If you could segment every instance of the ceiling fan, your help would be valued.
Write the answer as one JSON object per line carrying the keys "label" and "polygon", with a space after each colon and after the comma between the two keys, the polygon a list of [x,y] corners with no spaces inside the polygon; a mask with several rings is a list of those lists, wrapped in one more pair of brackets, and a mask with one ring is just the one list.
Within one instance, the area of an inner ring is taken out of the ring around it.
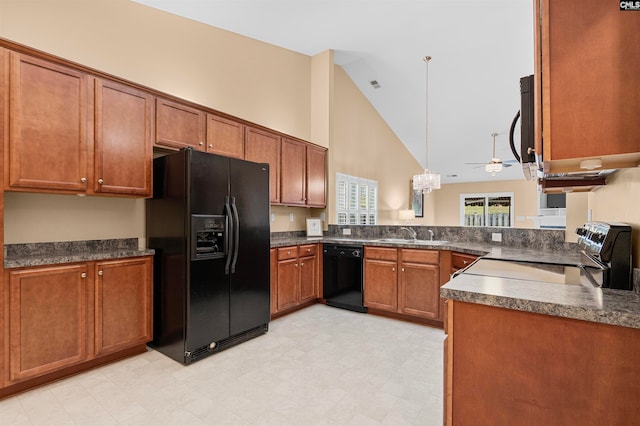
{"label": "ceiling fan", "polygon": [[484,165],[485,171],[493,176],[498,172],[502,171],[503,167],[511,167],[515,160],[508,160],[504,162],[500,159],[496,157],[496,137],[500,134],[495,132],[491,134],[493,139],[492,156],[491,160],[486,163],[464,163],[467,164],[473,164]]}

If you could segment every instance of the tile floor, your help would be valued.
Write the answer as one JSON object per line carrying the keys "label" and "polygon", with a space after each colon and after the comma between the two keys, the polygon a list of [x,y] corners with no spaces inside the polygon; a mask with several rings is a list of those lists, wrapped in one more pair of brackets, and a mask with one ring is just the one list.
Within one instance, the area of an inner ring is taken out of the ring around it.
{"label": "tile floor", "polygon": [[0,425],[324,425],[418,425],[442,425],[442,330],[320,305],[315,305],[271,322],[268,334],[199,361],[186,367],[152,350],[138,356],[124,360],[0,401]]}

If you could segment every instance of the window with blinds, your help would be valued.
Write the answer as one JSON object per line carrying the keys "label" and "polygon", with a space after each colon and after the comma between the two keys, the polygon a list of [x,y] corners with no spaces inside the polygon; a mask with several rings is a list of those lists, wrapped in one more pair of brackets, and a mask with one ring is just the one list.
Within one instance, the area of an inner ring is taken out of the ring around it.
{"label": "window with blinds", "polygon": [[339,173],[336,173],[336,216],[338,225],[375,225],[377,222],[377,181],[365,179]]}
{"label": "window with blinds", "polygon": [[503,227],[513,227],[514,213],[514,193],[481,193],[479,194],[460,194],[460,224],[463,226],[480,226]]}

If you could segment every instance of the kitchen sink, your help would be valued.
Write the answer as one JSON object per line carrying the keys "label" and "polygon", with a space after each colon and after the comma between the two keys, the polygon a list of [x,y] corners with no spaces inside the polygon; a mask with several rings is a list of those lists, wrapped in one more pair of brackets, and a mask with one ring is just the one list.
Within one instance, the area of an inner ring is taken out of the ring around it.
{"label": "kitchen sink", "polygon": [[384,238],[375,240],[373,240],[378,242],[395,243],[410,244],[427,245],[440,245],[447,242],[446,240],[423,240],[415,239],[417,240],[412,239],[392,238]]}

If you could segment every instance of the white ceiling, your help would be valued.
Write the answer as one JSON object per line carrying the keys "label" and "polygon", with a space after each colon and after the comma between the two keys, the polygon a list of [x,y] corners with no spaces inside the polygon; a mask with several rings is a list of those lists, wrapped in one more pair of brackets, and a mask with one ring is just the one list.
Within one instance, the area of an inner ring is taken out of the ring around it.
{"label": "white ceiling", "polygon": [[[508,143],[508,131],[512,120],[519,108],[519,77],[533,73],[533,0],[193,0],[135,0],[143,4],[308,55],[313,55],[332,48],[335,62],[343,68],[417,160],[424,166],[426,158],[426,66],[422,58],[427,55],[433,58],[429,65],[428,123],[429,131],[429,168],[441,174],[443,183],[522,179],[522,169],[516,164],[493,177],[482,168],[464,162],[488,162],[491,158],[492,133],[497,131],[496,145],[497,157],[505,161],[513,159]],[[377,80],[382,88],[372,89],[370,80]]]}

